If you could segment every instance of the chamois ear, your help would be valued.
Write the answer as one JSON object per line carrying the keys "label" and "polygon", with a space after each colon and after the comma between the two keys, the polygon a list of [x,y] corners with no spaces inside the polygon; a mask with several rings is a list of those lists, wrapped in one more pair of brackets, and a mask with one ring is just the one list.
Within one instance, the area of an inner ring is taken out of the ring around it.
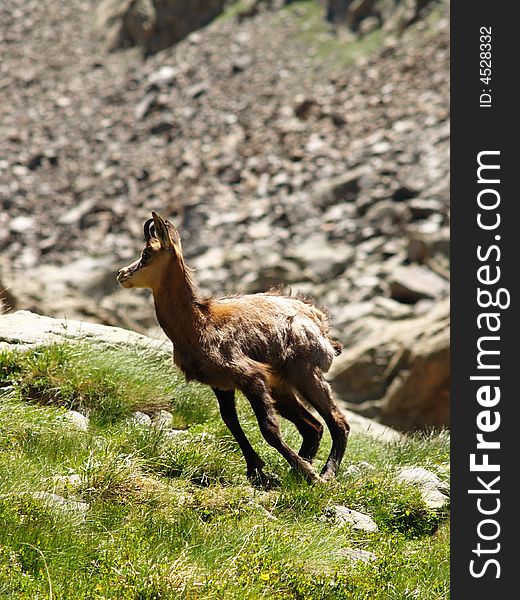
{"label": "chamois ear", "polygon": [[174,225],[167,220],[165,220],[165,223],[168,229],[169,234],[171,240],[176,247],[182,252],[182,248],[180,235]]}
{"label": "chamois ear", "polygon": [[156,213],[152,211],[153,225],[149,225],[149,231],[151,236],[156,238],[160,243],[162,248],[168,250],[175,248],[181,252],[180,235],[172,224],[165,220]]}

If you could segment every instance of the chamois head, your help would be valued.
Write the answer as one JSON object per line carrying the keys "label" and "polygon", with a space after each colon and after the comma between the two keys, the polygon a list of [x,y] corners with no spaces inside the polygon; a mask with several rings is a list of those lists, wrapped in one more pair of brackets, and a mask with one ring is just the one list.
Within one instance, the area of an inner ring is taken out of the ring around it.
{"label": "chamois head", "polygon": [[125,288],[156,288],[160,283],[166,270],[170,267],[173,261],[182,260],[182,249],[179,234],[173,225],[152,211],[152,218],[147,220],[144,225],[144,235],[146,244],[139,258],[129,265],[119,270],[117,280]]}

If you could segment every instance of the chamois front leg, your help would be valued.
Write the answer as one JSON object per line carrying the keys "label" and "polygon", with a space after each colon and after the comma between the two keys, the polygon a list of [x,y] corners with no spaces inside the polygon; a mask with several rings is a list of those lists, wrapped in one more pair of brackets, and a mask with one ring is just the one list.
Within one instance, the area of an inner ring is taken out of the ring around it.
{"label": "chamois front leg", "polygon": [[241,390],[249,400],[257,418],[261,432],[266,441],[280,453],[294,469],[300,473],[310,482],[319,482],[321,479],[307,461],[297,454],[283,441],[274,405],[274,401],[267,389],[263,381],[260,379],[251,382]]}
{"label": "chamois front leg", "polygon": [[221,415],[224,422],[241,448],[243,454],[247,465],[247,477],[252,483],[267,486],[270,481],[263,472],[264,462],[252,447],[241,427],[236,410],[235,398],[233,390],[221,390],[217,388],[212,388],[218,400]]}

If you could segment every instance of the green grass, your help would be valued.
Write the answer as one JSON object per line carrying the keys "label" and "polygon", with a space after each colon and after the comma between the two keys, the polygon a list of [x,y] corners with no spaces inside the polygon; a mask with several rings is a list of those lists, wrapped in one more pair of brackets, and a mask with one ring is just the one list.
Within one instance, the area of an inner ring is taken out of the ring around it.
{"label": "green grass", "polygon": [[[449,439],[446,433],[410,437],[398,444],[385,444],[359,434],[351,437],[344,465],[359,464],[356,475],[342,471],[333,483],[311,486],[293,476],[284,460],[261,439],[251,408],[239,397],[239,412],[245,431],[280,482],[273,490],[258,490],[247,483],[242,455],[219,417],[216,401],[205,387],[186,384],[172,366],[170,358],[140,349],[73,344],[0,354],[0,524],[0,598],[143,599],[182,598],[262,598],[447,599],[449,584],[449,514],[428,511],[416,489],[396,483],[395,472],[404,465],[423,466],[448,479]],[[329,514],[336,503],[370,514],[379,526],[378,533],[367,533],[336,525]],[[174,437],[159,429],[132,424],[127,419],[135,409],[152,413],[164,407],[174,415],[174,426],[185,430]],[[31,494],[35,491],[52,493],[90,505],[84,514],[60,509]],[[78,430],[62,416],[69,407],[90,414],[92,424],[87,432]],[[342,550],[356,548],[376,553],[372,563],[352,562]],[[283,422],[284,436],[294,448],[300,438],[291,424]],[[325,460],[331,443],[327,437],[317,459],[319,465]],[[362,466],[367,460],[373,468]]]}
{"label": "green grass", "polygon": [[323,7],[314,0],[301,0],[290,4],[281,12],[293,17],[296,27],[295,38],[305,44],[308,48],[312,48],[315,60],[331,69],[337,68],[341,69],[352,64],[361,57],[369,55],[382,46],[385,35],[381,29],[377,29],[365,35],[346,40],[336,33],[330,24],[326,21]]}
{"label": "green grass", "polygon": [[248,3],[244,0],[237,0],[229,2],[227,6],[224,10],[215,20],[229,20],[235,18],[240,13],[247,9]]}
{"label": "green grass", "polygon": [[[324,7],[316,0],[298,0],[288,4],[278,11],[278,24],[282,30],[290,30],[292,39],[308,50],[314,59],[315,63],[330,71],[340,71],[353,64],[359,59],[371,55],[383,46],[385,39],[389,34],[380,27],[364,35],[349,35],[346,28],[335,28],[326,20]],[[222,21],[236,18],[238,14],[248,6],[244,0],[238,0],[230,3],[219,17]],[[449,12],[446,3],[432,9],[423,21],[431,28],[440,18],[448,16]],[[428,32],[422,32],[423,37]]]}
{"label": "green grass", "polygon": [[[300,43],[310,50],[316,62],[325,66],[329,69],[343,68],[354,63],[359,57],[368,55],[380,47],[384,39],[384,33],[379,29],[351,40],[346,40],[337,34],[325,18],[325,12],[322,6],[315,0],[300,0],[291,3],[279,10],[279,25],[283,30],[289,25],[292,38],[296,43]],[[231,3],[218,18],[222,20],[228,20],[236,18],[238,14],[247,8],[247,3],[241,0]]]}

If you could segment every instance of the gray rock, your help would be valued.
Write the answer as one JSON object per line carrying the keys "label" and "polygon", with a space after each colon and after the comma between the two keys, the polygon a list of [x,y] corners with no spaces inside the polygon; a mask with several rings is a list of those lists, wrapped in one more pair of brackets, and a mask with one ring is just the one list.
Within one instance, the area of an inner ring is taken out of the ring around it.
{"label": "gray rock", "polygon": [[389,279],[390,294],[392,298],[400,302],[409,303],[414,303],[423,298],[440,298],[449,294],[449,282],[444,279],[426,267],[420,266],[412,265],[397,268]]}
{"label": "gray rock", "polygon": [[437,475],[421,467],[407,467],[400,470],[397,476],[397,481],[415,486],[419,489],[424,501],[429,508],[434,509],[440,509],[446,506],[449,501],[449,486],[440,480]]}
{"label": "gray rock", "polygon": [[31,216],[19,216],[10,220],[9,224],[9,228],[12,232],[17,233],[23,233],[27,230],[34,228],[35,224],[35,219]]}
{"label": "gray rock", "polygon": [[194,267],[198,269],[208,269],[212,270],[221,268],[225,264],[226,260],[226,252],[223,248],[219,247],[211,247],[205,252],[197,257],[193,262]]}
{"label": "gray rock", "polygon": [[[387,365],[398,348],[397,344],[379,344],[374,337],[374,345],[365,338],[362,342],[348,349],[335,361],[328,376],[331,381],[334,390],[341,399],[351,403],[361,403],[365,401],[381,398],[385,393],[388,383],[384,375]],[[376,339],[382,340],[382,336]]]}
{"label": "gray rock", "polygon": [[77,288],[83,292],[87,298],[91,298],[97,301],[104,299],[110,294],[119,291],[120,287],[115,278],[120,265],[113,262],[110,266],[101,261],[94,265],[90,273],[86,268],[83,279],[79,278],[77,282]]}
{"label": "gray rock", "polygon": [[90,212],[95,206],[97,201],[96,198],[91,197],[85,199],[76,206],[65,212],[63,214],[60,218],[59,222],[64,225],[74,225],[78,226],[80,223],[82,218]]}
{"label": "gray rock", "polygon": [[344,325],[361,319],[373,313],[375,307],[373,301],[364,301],[366,302],[349,303],[341,305],[334,311],[334,323],[337,325]]}
{"label": "gray rock", "polygon": [[207,24],[221,12],[226,4],[225,0],[192,0],[188,5],[182,0],[159,0],[152,2],[148,0],[103,0],[96,9],[96,25],[99,31],[105,38],[109,49],[113,50],[134,45],[141,46],[146,54],[151,54],[175,44],[195,30]]}
{"label": "gray rock", "polygon": [[367,175],[367,171],[365,167],[358,167],[341,176],[335,178],[320,185],[315,192],[315,202],[323,211],[331,206],[340,202],[354,202],[357,198],[359,192],[361,188],[361,181],[363,176]]}
{"label": "gray rock", "polygon": [[104,0],[96,7],[96,26],[98,30],[105,38],[108,49],[113,50],[130,45],[146,45],[151,38],[155,22],[155,15],[152,0]]}
{"label": "gray rock", "polygon": [[64,319],[55,319],[35,314],[28,311],[18,311],[0,316],[0,348],[11,347],[21,348],[77,340],[88,340],[103,343],[120,345],[135,344],[155,352],[162,352],[170,356],[171,348],[168,342],[152,339],[125,329],[79,321]]}
{"label": "gray rock", "polygon": [[152,420],[150,416],[140,411],[135,411],[132,415],[129,420],[132,424],[144,426],[152,426]]}
{"label": "gray rock", "polygon": [[337,555],[346,557],[353,562],[360,562],[369,563],[377,560],[377,556],[372,552],[360,549],[350,548],[342,548],[337,551]]}
{"label": "gray rock", "polygon": [[364,320],[364,336],[354,345],[346,350],[334,361],[328,377],[338,398],[347,402],[350,408],[362,409],[364,402],[371,401],[369,414],[375,416],[387,425],[403,430],[407,430],[425,426],[440,427],[448,426],[450,417],[450,348],[449,325],[449,299],[444,299],[421,317],[390,322],[386,320],[369,317]]}
{"label": "gray rock", "polygon": [[396,320],[408,318],[412,318],[414,314],[413,308],[409,305],[405,305],[390,298],[380,296],[375,299],[373,312],[374,316],[391,320]]}
{"label": "gray rock", "polygon": [[88,503],[79,501],[69,500],[55,493],[40,491],[30,492],[27,494],[35,499],[40,500],[48,507],[61,511],[78,515],[82,518],[84,518],[85,513],[89,510],[90,506]]}
{"label": "gray rock", "polygon": [[365,215],[366,220],[372,225],[382,227],[385,223],[396,224],[404,224],[409,220],[408,213],[408,207],[404,204],[397,204],[390,200],[381,200],[368,208]]}
{"label": "gray rock", "polygon": [[157,414],[155,414],[151,420],[154,426],[160,429],[167,429],[171,428],[171,425],[173,421],[173,415],[168,411],[164,410],[160,410]]}
{"label": "gray rock", "polygon": [[411,214],[412,220],[417,220],[424,219],[432,215],[439,214],[442,212],[442,204],[437,200],[431,199],[415,198],[406,203]]}
{"label": "gray rock", "polygon": [[190,98],[196,99],[207,93],[209,90],[209,86],[207,82],[200,82],[189,87],[186,91],[187,96],[192,97]]}
{"label": "gray rock", "polygon": [[378,526],[370,516],[341,505],[334,505],[329,510],[330,515],[338,525],[342,526],[345,525],[350,525],[352,528],[369,532],[378,532]]}
{"label": "gray rock", "polygon": [[299,284],[302,282],[312,282],[316,283],[317,278],[313,276],[309,269],[302,269],[295,260],[285,259],[281,259],[275,264],[269,264],[259,267],[257,271],[252,271],[244,277],[245,290],[249,292],[261,292],[277,286],[289,284]]}
{"label": "gray rock", "polygon": [[89,428],[89,418],[81,413],[77,411],[73,410],[69,410],[62,416],[79,430],[87,432]]}
{"label": "gray rock", "polygon": [[427,264],[429,260],[436,255],[439,254],[449,260],[450,256],[450,232],[448,226],[434,231],[428,231],[423,228],[415,227],[410,227],[407,231],[407,256],[410,261],[420,264]]}
{"label": "gray rock", "polygon": [[304,240],[295,248],[286,255],[289,258],[295,260],[300,263],[302,267],[306,268],[321,281],[332,279],[344,272],[351,263],[354,257],[354,250],[349,246],[342,244],[330,244],[323,235],[316,234],[308,237]]}
{"label": "gray rock", "polygon": [[148,82],[152,85],[166,85],[170,86],[173,85],[178,74],[178,69],[168,65],[164,65],[152,73],[148,77]]}
{"label": "gray rock", "polygon": [[134,111],[135,119],[139,121],[143,120],[152,110],[157,100],[157,91],[151,91],[146,94],[143,97],[137,104]]}
{"label": "gray rock", "polygon": [[[350,410],[343,408],[341,409],[351,427],[351,432],[359,433],[370,436],[380,441],[392,443],[403,439],[403,434],[398,431]],[[360,465],[365,463],[359,463]]]}
{"label": "gray rock", "polygon": [[[449,319],[444,319],[430,324],[414,342],[414,343],[394,356],[394,361],[390,364],[387,372],[394,376],[387,389],[381,404],[381,419],[387,424],[405,430],[428,426],[438,428],[447,427],[450,423],[450,392],[451,386],[450,363],[450,338]],[[437,306],[425,315],[424,319],[433,314]]]}
{"label": "gray rock", "polygon": [[187,433],[187,430],[167,429],[163,429],[162,432],[166,439],[173,440],[175,440],[182,439],[184,436],[187,441],[188,438],[186,437]]}

